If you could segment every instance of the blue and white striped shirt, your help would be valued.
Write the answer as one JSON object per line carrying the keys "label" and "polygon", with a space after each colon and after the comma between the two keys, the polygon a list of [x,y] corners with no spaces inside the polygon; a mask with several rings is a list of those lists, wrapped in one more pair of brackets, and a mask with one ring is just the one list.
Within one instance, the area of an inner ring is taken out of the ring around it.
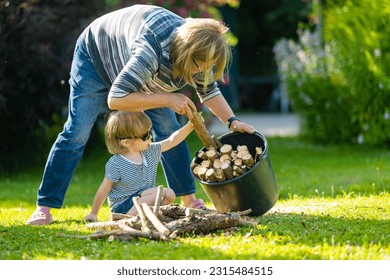
{"label": "blue and white striped shirt", "polygon": [[151,143],[147,149],[141,152],[143,159],[142,164],[138,164],[131,161],[120,155],[113,155],[106,164],[106,170],[105,177],[109,180],[113,182],[112,188],[108,195],[108,202],[111,209],[112,209],[119,205],[132,196],[140,193],[145,190],[155,186],[158,165],[161,158],[161,144],[157,142]]}
{"label": "blue and white striped shirt", "polygon": [[[103,81],[110,87],[109,97],[123,97],[133,92],[146,92],[150,93],[167,92],[174,92],[184,87],[186,83],[180,78],[173,79],[172,66],[170,54],[173,36],[177,28],[184,23],[184,19],[173,13],[163,8],[149,5],[135,5],[130,7],[121,9],[107,14],[93,21],[84,31],[87,49],[97,72]],[[210,83],[206,92],[203,92],[202,73],[193,77],[197,84],[197,90],[200,100],[203,102],[221,93],[215,81],[210,77]]]}

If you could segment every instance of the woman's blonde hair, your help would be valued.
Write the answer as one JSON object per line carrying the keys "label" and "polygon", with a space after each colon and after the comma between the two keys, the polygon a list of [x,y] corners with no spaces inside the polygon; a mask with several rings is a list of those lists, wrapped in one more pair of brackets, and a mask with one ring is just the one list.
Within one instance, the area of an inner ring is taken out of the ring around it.
{"label": "woman's blonde hair", "polygon": [[231,61],[231,49],[226,37],[226,33],[230,30],[221,22],[214,19],[204,18],[187,18],[182,26],[178,28],[174,37],[171,52],[172,63],[177,69],[187,84],[197,87],[191,72],[194,63],[193,60],[205,62],[206,65],[214,65],[214,69],[208,69],[204,74],[204,91],[206,91],[209,80],[211,70],[213,70],[213,77],[214,81],[223,80],[224,78],[225,70]]}
{"label": "woman's blonde hair", "polygon": [[108,119],[105,128],[105,140],[108,151],[112,154],[119,154],[127,151],[125,147],[121,143],[121,139],[134,138],[139,138],[152,128],[152,123],[149,117],[143,112],[133,112],[117,111],[113,111],[108,115]]}

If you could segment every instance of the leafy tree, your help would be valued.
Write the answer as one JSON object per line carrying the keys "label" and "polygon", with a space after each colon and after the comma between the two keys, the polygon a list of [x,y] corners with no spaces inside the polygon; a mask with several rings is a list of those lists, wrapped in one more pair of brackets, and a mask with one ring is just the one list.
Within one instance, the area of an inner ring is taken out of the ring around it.
{"label": "leafy tree", "polygon": [[390,144],[390,58],[389,53],[390,44],[389,13],[390,0],[377,1],[365,0],[329,0],[324,3],[320,1],[314,1],[316,5],[324,4],[322,8],[324,21],[321,29],[317,28],[314,32],[305,27],[299,30],[299,42],[283,39],[276,44],[275,50],[279,71],[285,87],[297,112],[303,116],[305,135],[314,140],[326,143],[338,142],[355,143],[377,146],[385,146]]}
{"label": "leafy tree", "polygon": [[11,1],[0,1],[0,124],[3,132],[0,141],[0,167],[4,170],[12,170],[42,160],[48,151],[48,145],[52,144],[63,122],[69,91],[68,83],[71,59],[75,42],[80,32],[89,22],[89,17],[102,12],[104,1],[98,0],[85,1],[79,0],[13,0]]}

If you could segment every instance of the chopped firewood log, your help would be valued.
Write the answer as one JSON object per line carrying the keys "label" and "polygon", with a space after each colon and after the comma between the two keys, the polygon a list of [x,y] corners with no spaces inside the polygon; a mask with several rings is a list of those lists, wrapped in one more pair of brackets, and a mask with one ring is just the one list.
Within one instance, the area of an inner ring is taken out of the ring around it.
{"label": "chopped firewood log", "polygon": [[219,169],[215,169],[215,177],[216,181],[221,182],[225,181],[226,179],[226,177],[224,173],[220,167]]}
{"label": "chopped firewood log", "polygon": [[198,174],[197,172],[198,177],[202,180],[205,180],[206,178],[206,173],[208,169],[207,168],[202,166],[202,168],[201,166],[198,170]]}
{"label": "chopped firewood log", "polygon": [[241,168],[245,173],[247,171],[250,170],[250,167],[246,166],[247,165],[242,165]]}
{"label": "chopped firewood log", "polygon": [[215,159],[213,162],[213,166],[211,166],[215,169],[220,169],[222,165],[222,161],[221,163],[220,159]]}
{"label": "chopped firewood log", "polygon": [[230,155],[226,154],[225,154],[221,156],[219,160],[223,163],[224,162],[230,162],[232,158],[231,157]]}
{"label": "chopped firewood log", "polygon": [[198,152],[197,157],[203,160],[204,160],[208,159],[207,155],[205,151],[202,150]]}
{"label": "chopped firewood log", "polygon": [[213,147],[217,147],[217,146],[214,140],[211,136],[205,125],[204,121],[199,112],[193,112],[193,118],[190,120],[193,126],[195,131],[199,137],[205,148]]}
{"label": "chopped firewood log", "polygon": [[244,164],[243,163],[242,159],[237,157],[234,161],[233,164],[236,166],[240,167]]}
{"label": "chopped firewood log", "polygon": [[249,151],[245,150],[241,151],[237,153],[237,158],[238,158],[242,159],[245,155],[250,154]]}
{"label": "chopped firewood log", "polygon": [[234,160],[234,159],[238,158],[237,157],[238,152],[235,150],[234,149],[230,155],[233,162]]}
{"label": "chopped firewood log", "polygon": [[220,149],[221,156],[222,155],[230,155],[233,150],[231,145],[227,144],[224,144]]}
{"label": "chopped firewood log", "polygon": [[241,167],[234,165],[233,167],[233,171],[237,172],[239,175],[246,173],[245,172]]}
{"label": "chopped firewood log", "polygon": [[203,160],[201,164],[203,167],[208,168],[208,169],[212,167],[212,161],[208,159],[207,160]]}
{"label": "chopped firewood log", "polygon": [[248,151],[249,153],[248,147],[245,145],[238,145],[236,148],[237,151],[239,152],[244,151]]}
{"label": "chopped firewood log", "polygon": [[207,158],[212,161],[218,157],[219,159],[220,155],[215,149],[211,149],[211,150],[206,151]]}
{"label": "chopped firewood log", "polygon": [[215,176],[215,172],[213,168],[211,168],[207,170],[206,175],[206,181],[209,182],[215,182],[216,180]]}
{"label": "chopped firewood log", "polygon": [[197,166],[192,170],[194,174],[198,175],[199,178],[198,172],[199,170],[202,166],[199,165]]}
{"label": "chopped firewood log", "polygon": [[224,162],[221,167],[222,170],[224,174],[227,179],[232,179],[233,177],[233,172],[232,167],[229,162]]}
{"label": "chopped firewood log", "polygon": [[255,164],[253,163],[255,163],[253,158],[251,154],[249,153],[245,155],[244,155],[242,159],[242,161],[246,166],[251,167]]}
{"label": "chopped firewood log", "polygon": [[255,150],[255,159],[256,161],[260,158],[259,157],[262,153],[262,148],[260,147],[256,147]]}
{"label": "chopped firewood log", "polygon": [[193,160],[192,161],[190,165],[191,170],[192,170],[196,167],[200,165]]}

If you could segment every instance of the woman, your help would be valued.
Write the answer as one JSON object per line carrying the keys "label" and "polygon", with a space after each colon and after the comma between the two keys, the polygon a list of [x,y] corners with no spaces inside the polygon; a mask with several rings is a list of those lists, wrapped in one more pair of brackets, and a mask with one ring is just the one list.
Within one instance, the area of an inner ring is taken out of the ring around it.
{"label": "woman", "polygon": [[[52,222],[49,208],[61,208],[68,187],[77,165],[81,158],[92,128],[99,114],[108,109],[127,111],[144,111],[153,122],[153,136],[156,141],[162,141],[181,127],[176,118],[176,113],[184,115],[191,119],[196,108],[193,102],[187,97],[177,92],[187,84],[196,87],[200,99],[213,113],[233,131],[254,133],[253,127],[238,120],[218,89],[216,81],[221,78],[232,54],[224,36],[228,30],[223,24],[212,19],[184,19],[167,10],[160,7],[145,5],[136,5],[109,13],[93,21],[80,36],[76,44],[69,81],[70,85],[69,114],[62,132],[58,136],[49,154],[41,184],[38,190],[37,208],[26,224],[48,224]],[[195,198],[195,185],[189,167],[191,160],[186,142],[183,142],[174,148],[164,153],[161,161],[168,185],[181,199],[185,206],[200,208],[204,207],[204,202]]]}

